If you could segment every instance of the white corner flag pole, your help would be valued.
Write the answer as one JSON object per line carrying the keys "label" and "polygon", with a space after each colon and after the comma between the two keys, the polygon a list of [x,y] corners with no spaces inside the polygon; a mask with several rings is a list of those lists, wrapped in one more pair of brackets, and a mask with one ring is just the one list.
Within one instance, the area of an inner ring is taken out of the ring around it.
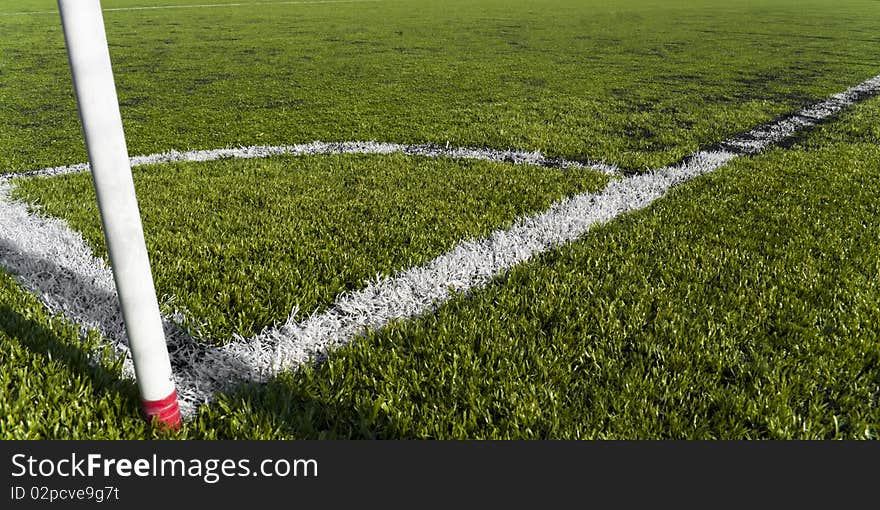
{"label": "white corner flag pole", "polygon": [[59,7],[74,85],[109,255],[129,341],[145,417],[174,428],[180,425],[181,419],[173,377],[139,212],[117,97],[101,9],[100,0],[58,0]]}

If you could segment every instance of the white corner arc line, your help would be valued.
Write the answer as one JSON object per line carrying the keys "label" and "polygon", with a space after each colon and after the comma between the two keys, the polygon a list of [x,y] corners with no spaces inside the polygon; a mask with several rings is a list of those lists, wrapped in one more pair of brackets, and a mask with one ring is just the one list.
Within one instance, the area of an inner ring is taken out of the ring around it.
{"label": "white corner arc line", "polygon": [[[345,344],[366,331],[382,327],[390,321],[425,314],[456,294],[483,286],[499,274],[540,253],[578,238],[595,226],[651,204],[675,186],[720,168],[739,155],[757,153],[867,97],[880,93],[880,76],[876,76],[829,99],[719,144],[720,149],[700,151],[676,165],[611,181],[607,187],[598,193],[584,193],[556,203],[544,212],[517,220],[510,229],[496,231],[484,239],[461,241],[454,249],[421,266],[404,270],[390,277],[370,282],[363,290],[339,295],[329,309],[298,323],[293,313],[281,326],[268,328],[249,339],[238,339],[218,348],[196,343],[168,322],[169,342],[184,415],[192,417],[201,403],[208,402],[235,381],[262,381],[324,355],[334,346]],[[113,310],[112,276],[102,261],[93,256],[80,235],[70,230],[63,221],[38,217],[27,210],[27,205],[8,199],[11,184],[0,179],[0,262],[41,298],[50,310],[62,312],[78,324],[99,328],[122,355],[127,351],[118,311]],[[103,304],[100,312],[88,312],[95,301]]]}
{"label": "white corner arc line", "polygon": [[[503,150],[486,148],[441,146],[432,144],[406,144],[370,141],[328,142],[316,141],[302,144],[270,146],[253,146],[204,150],[173,151],[130,157],[130,167],[177,162],[205,162],[226,159],[247,159],[277,156],[299,156],[345,154],[380,155],[398,154],[422,157],[478,160],[550,168],[566,168],[589,169],[613,176],[621,175],[619,169],[613,165],[597,162],[584,162],[548,157],[539,152],[514,149]],[[0,180],[16,178],[48,177],[87,172],[91,168],[87,162],[72,165],[46,168],[27,172],[0,174]]]}

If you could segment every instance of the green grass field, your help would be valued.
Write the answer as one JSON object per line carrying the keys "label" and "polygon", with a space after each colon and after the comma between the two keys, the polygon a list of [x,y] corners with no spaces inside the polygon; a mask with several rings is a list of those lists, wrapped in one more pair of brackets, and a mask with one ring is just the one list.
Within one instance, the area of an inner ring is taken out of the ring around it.
{"label": "green grass field", "polygon": [[[158,293],[176,298],[173,304],[199,323],[200,336],[221,341],[229,340],[234,332],[248,337],[285,316],[296,306],[304,315],[327,306],[338,293],[359,289],[369,279],[420,264],[452,248],[459,239],[484,236],[492,230],[507,226],[514,218],[545,209],[554,201],[570,193],[600,190],[608,178],[589,170],[555,170],[484,162],[469,163],[398,156],[317,156],[308,158],[273,158],[261,160],[177,164],[138,169],[135,173],[151,258],[155,267]],[[26,200],[38,202],[46,214],[64,218],[85,235],[99,255],[106,256],[97,202],[88,173],[64,177],[24,181],[16,191]]]}
{"label": "green grass field", "polygon": [[880,285],[880,204],[880,100],[874,99],[789,149],[777,149],[753,159],[740,160],[701,180],[681,187],[655,206],[597,230],[578,242],[521,266],[486,289],[443,306],[435,316],[397,324],[336,352],[325,365],[282,378],[264,388],[229,396],[199,419],[198,426],[213,431],[222,417],[233,416],[222,432],[235,436],[239,430],[276,430],[279,437],[559,438],[877,438],[880,427]]}
{"label": "green grass field", "polygon": [[[384,0],[380,2],[107,12],[105,18],[130,153],[311,141],[373,140],[537,149],[553,155],[609,161],[630,169],[655,168],[876,74],[878,2],[869,0],[671,0],[667,1],[481,0]],[[0,17],[0,91],[0,168],[19,171],[86,160],[57,14]],[[4,1],[2,11],[53,10],[54,1],[26,2]],[[106,0],[104,7],[142,5],[134,0]],[[175,0],[172,4],[205,4],[199,0]]]}
{"label": "green grass field", "polygon": [[[91,363],[97,332],[84,339],[67,318],[53,315],[0,268],[0,436],[10,438],[642,438],[877,439],[880,428],[880,99],[869,99],[778,148],[744,158],[673,190],[653,205],[593,229],[576,242],[551,250],[416,319],[400,320],[332,351],[325,362],[220,395],[178,433],[157,433],[138,418],[136,385],[120,376],[119,362]],[[866,0],[654,1],[384,1],[355,3],[106,11],[105,18],[130,154],[262,144],[363,140],[532,150],[578,160],[603,161],[634,172],[657,168],[878,74],[880,2]],[[611,178],[593,171],[394,155],[326,155],[150,165],[134,171],[154,272],[165,311],[184,310],[200,340],[214,344],[254,334],[292,313],[304,318],[375,278],[430,261],[463,239],[478,238],[573,194],[602,189]],[[0,174],[86,161],[57,14],[18,14],[54,10],[54,1],[16,0],[0,5]],[[105,251],[89,175],[17,180],[15,195],[43,214],[65,219],[101,257]],[[105,0],[107,9],[147,5],[141,0]],[[201,4],[196,0],[176,0],[152,5]]]}

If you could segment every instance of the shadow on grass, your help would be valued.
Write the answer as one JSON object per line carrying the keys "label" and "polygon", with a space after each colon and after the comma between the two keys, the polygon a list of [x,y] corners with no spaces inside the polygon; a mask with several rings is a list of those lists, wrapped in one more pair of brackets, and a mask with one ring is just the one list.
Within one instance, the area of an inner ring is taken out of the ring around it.
{"label": "shadow on grass", "polygon": [[5,304],[0,304],[0,328],[9,336],[31,352],[44,358],[48,362],[59,362],[72,372],[89,380],[97,395],[110,394],[121,400],[125,408],[136,410],[140,408],[136,385],[131,381],[120,378],[118,373],[93,358],[93,354],[81,345],[75,345],[62,339],[54,332],[34,320],[24,316]]}
{"label": "shadow on grass", "polygon": [[202,408],[191,424],[191,432],[196,438],[208,430],[210,438],[223,439],[397,439],[408,436],[392,420],[369,402],[362,402],[362,394],[350,391],[341,392],[330,384],[315,384],[315,380],[327,380],[326,374],[321,374],[321,366],[312,366],[273,379],[265,383],[241,383],[216,396],[215,401]]}
{"label": "shadow on grass", "polygon": [[[373,410],[372,402],[359,403],[356,395],[335,394],[329,385],[309,383],[308,378],[324,378],[314,373],[321,371],[322,361],[294,373],[285,375],[263,384],[228,381],[228,389],[188,424],[181,437],[239,439],[275,437],[310,438],[364,438],[391,437],[396,429]],[[81,343],[78,332],[72,334],[76,340],[64,338],[45,325],[20,313],[4,302],[0,307],[0,328],[27,349],[49,361],[61,362],[72,372],[88,379],[97,395],[111,395],[121,400],[121,409],[131,409],[131,416],[120,416],[127,419],[138,415],[140,406],[136,384],[120,377],[119,373],[95,359],[95,346]],[[103,329],[114,330],[122,327],[115,294],[95,286],[93,282],[37,254],[23,250],[11,241],[0,239],[0,264],[9,274],[24,277],[41,292],[62,300],[75,309],[84,322],[101,325]],[[166,323],[166,334],[176,338],[168,343],[173,368],[177,373],[183,365],[197,364],[209,348],[186,337],[173,334],[176,326]],[[223,365],[230,366],[241,361],[230,357]],[[84,299],[94,305],[86,307],[80,305]],[[54,278],[41,278],[42,274],[54,275]],[[237,367],[244,373],[246,367]]]}
{"label": "shadow on grass", "polygon": [[[134,382],[119,378],[118,373],[101,363],[96,355],[94,345],[84,345],[79,331],[71,333],[76,341],[64,339],[45,325],[15,310],[4,302],[0,306],[0,328],[33,353],[41,355],[49,360],[62,362],[73,371],[91,380],[98,391],[119,393],[120,397],[138,403],[137,392]],[[106,316],[107,303],[114,303],[113,307],[117,308],[115,295],[97,288],[92,282],[38,254],[32,253],[9,240],[0,239],[0,277],[5,273],[13,277],[17,275],[27,281],[40,292],[65,302],[75,302],[85,296],[91,306],[77,306],[83,310],[85,321],[100,324],[105,328],[112,326]],[[49,279],[39,275],[53,275]]]}
{"label": "shadow on grass", "polygon": [[[205,436],[218,439],[265,439],[267,434],[272,438],[316,439],[323,438],[370,438],[389,437],[388,427],[376,422],[376,417],[367,412],[360,411],[350,395],[338,395],[333,403],[321,395],[315,395],[309,384],[300,384],[302,375],[295,372],[264,384],[244,383],[236,385],[202,411],[202,415],[187,425],[184,437],[197,438]],[[131,409],[131,415],[122,418],[139,418],[140,403],[136,385],[133,381],[121,378],[117,372],[93,359],[92,351],[83,345],[76,345],[63,339],[44,325],[21,314],[5,304],[0,304],[0,329],[32,353],[40,356],[47,362],[60,362],[70,371],[89,380],[96,396],[110,395],[121,402],[121,409]]]}

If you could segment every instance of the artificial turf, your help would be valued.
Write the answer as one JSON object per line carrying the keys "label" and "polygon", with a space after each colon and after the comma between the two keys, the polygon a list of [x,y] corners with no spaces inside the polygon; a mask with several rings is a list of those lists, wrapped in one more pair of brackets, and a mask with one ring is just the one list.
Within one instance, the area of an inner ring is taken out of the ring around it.
{"label": "artificial turf", "polygon": [[0,270],[0,393],[0,439],[121,439],[167,437],[147,425],[138,415],[139,401],[135,382],[121,378],[121,365],[110,357],[96,354],[97,336],[93,333],[85,340],[81,337],[80,330],[61,317],[54,317],[48,314],[40,301],[19,287],[12,277]]}
{"label": "artificial turf", "polygon": [[75,328],[62,319],[49,317],[37,299],[20,289],[8,275],[0,275],[0,353],[3,362],[0,431],[5,438],[370,438],[843,438],[876,439],[880,420],[880,359],[878,353],[880,239],[880,99],[856,107],[786,147],[734,161],[728,166],[678,188],[652,206],[593,230],[579,241],[547,253],[499,277],[487,287],[442,305],[434,315],[396,323],[333,352],[325,363],[220,396],[177,435],[159,436],[139,422],[134,384],[119,380],[118,365],[94,365]]}
{"label": "artificial turf", "polygon": [[[602,160],[635,170],[658,167],[875,75],[880,2],[868,0],[616,0],[479,0],[383,0],[379,2],[271,5],[105,12],[105,20],[130,154],[245,145],[326,141],[371,140],[532,149],[576,159]],[[0,5],[0,173],[86,161],[57,14],[3,15],[31,9],[53,11],[55,2],[14,0]],[[104,0],[105,9],[141,4],[134,0]],[[200,0],[174,0],[170,5],[205,4]]]}
{"label": "artificial turf", "polygon": [[[490,231],[509,226],[515,218],[542,210],[567,195],[600,189],[609,177],[588,169],[552,169],[488,162],[401,156],[326,155],[174,164],[135,169],[134,175],[157,289],[167,303],[166,311],[179,310],[191,321],[186,326],[201,339],[223,343],[236,334],[247,337],[288,316],[296,307],[299,319],[329,305],[338,294],[363,287],[370,279],[421,264],[451,249],[462,239],[486,236]],[[89,173],[62,177],[19,180],[16,196],[39,205],[41,213],[65,219],[86,238],[99,256],[106,256],[102,227]]]}
{"label": "artificial turf", "polygon": [[793,145],[736,161],[710,175],[679,187],[652,206],[594,230],[581,240],[515,268],[488,287],[442,305],[438,311],[418,320],[400,321],[334,352],[327,362],[221,398],[219,405],[207,408],[192,430],[244,438],[253,427],[277,431],[279,437],[492,438],[629,438],[876,439],[880,430],[880,243],[880,99],[856,108]]}
{"label": "artificial turf", "polygon": [[[880,420],[879,308],[880,102],[872,99],[784,147],[748,157],[677,189],[652,206],[595,229],[577,243],[549,252],[418,320],[397,322],[330,354],[328,362],[220,396],[174,438],[876,438]],[[633,170],[659,166],[876,74],[878,2],[869,0],[595,1],[452,0],[442,3],[388,0],[377,3],[107,12],[106,20],[131,154],[237,145],[356,139],[538,149],[552,155],[608,161]],[[231,274],[196,282],[197,263],[180,256],[183,293],[215,339],[283,318],[297,299],[318,307],[365,278],[424,260],[464,235],[478,235],[579,186],[600,185],[592,174],[577,184],[568,176],[511,178],[515,189],[542,190],[496,201],[496,179],[517,172],[504,165],[419,162],[400,157],[318,157],[155,167],[136,171],[146,222],[180,228],[149,239],[153,257],[201,252],[210,267],[222,267],[225,248],[237,253]],[[0,435],[5,438],[158,438],[138,418],[135,386],[119,379],[119,365],[94,363],[74,326],[46,313],[40,302],[0,272]],[[8,15],[54,7],[52,0],[14,0],[0,8],[0,173],[85,161],[57,15]],[[288,273],[274,268],[287,249],[257,230],[286,230],[292,208],[321,223],[298,222],[303,229],[337,228],[349,242],[300,263],[326,276],[349,263],[348,277],[290,291]],[[25,183],[21,191],[81,228],[99,254],[102,248],[86,175]],[[383,217],[386,238],[370,237],[368,227],[343,221],[353,208],[367,218]],[[153,262],[169,296],[175,267]],[[400,257],[401,231],[424,236]],[[253,243],[266,255],[264,269],[249,257]],[[383,193],[394,192],[410,212],[404,215]],[[413,220],[443,232],[401,228]],[[256,175],[272,177],[270,189],[255,187]],[[105,0],[105,7],[140,4],[135,0]],[[299,200],[282,199],[283,190],[299,189]],[[462,190],[482,197],[459,205]],[[264,274],[264,286],[253,285],[252,271]],[[269,300],[255,303],[240,288]]]}

